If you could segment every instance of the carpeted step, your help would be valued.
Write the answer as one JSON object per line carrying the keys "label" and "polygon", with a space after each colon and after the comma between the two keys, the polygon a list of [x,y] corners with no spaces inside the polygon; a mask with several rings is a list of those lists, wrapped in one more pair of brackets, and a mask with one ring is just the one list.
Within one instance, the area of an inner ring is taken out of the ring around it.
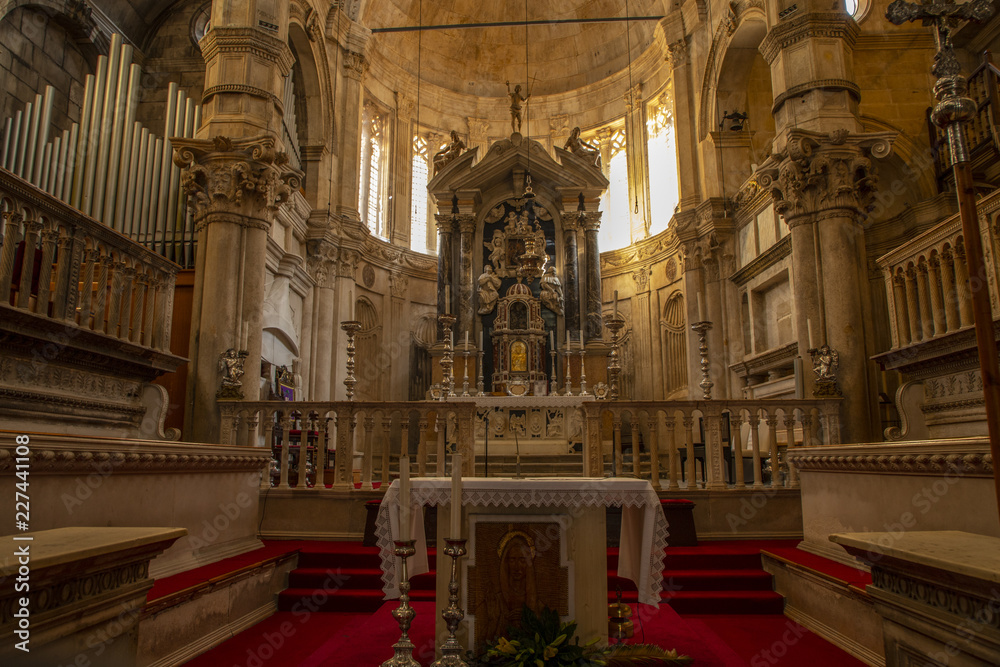
{"label": "carpeted step", "polygon": [[[327,591],[310,588],[290,588],[278,594],[278,611],[290,611],[371,613],[383,604],[383,593],[380,586],[378,589],[339,589]],[[429,589],[412,589],[410,595],[411,601],[435,601],[435,589]]]}
{"label": "carpeted step", "polygon": [[[762,570],[666,570],[663,574],[663,589],[693,591],[738,591],[757,590],[770,591],[773,587],[773,580],[770,574]],[[624,590],[635,590],[635,585],[631,580],[618,577],[617,570],[608,569],[608,589],[614,591],[618,585]]]}
{"label": "carpeted step", "polygon": [[[762,568],[760,553],[737,553],[727,550],[697,547],[668,547],[664,561],[665,570],[700,570],[704,569],[719,570],[758,569]],[[617,569],[618,565],[618,548],[608,548],[608,568]]]}
{"label": "carpeted step", "polygon": [[677,591],[664,593],[661,599],[663,604],[668,604],[675,612],[683,614],[736,614],[745,615],[768,614],[783,614],[785,598],[774,591]]}

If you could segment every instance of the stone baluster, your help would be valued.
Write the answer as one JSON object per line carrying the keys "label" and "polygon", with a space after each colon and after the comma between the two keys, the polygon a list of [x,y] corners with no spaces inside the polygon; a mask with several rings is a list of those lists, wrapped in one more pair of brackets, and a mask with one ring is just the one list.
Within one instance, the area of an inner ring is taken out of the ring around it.
{"label": "stone baluster", "polygon": [[51,295],[51,288],[53,264],[59,233],[57,229],[47,228],[41,233],[42,247],[42,254],[37,298],[34,312],[46,317],[49,317],[49,307]]}
{"label": "stone baluster", "polygon": [[768,445],[771,468],[771,486],[774,487],[778,486],[778,480],[780,473],[780,459],[777,442],[777,415],[772,407],[766,418],[766,422],[768,430]]}
{"label": "stone baluster", "polygon": [[373,455],[374,419],[370,416],[366,416],[363,421],[364,435],[363,455],[361,475],[361,490],[373,490],[372,480],[373,474]]}
{"label": "stone baluster", "polygon": [[383,417],[381,421],[381,438],[382,448],[381,455],[380,476],[381,488],[386,489],[390,483],[389,469],[390,465],[391,449],[390,437],[391,429],[391,418],[387,417]]}
{"label": "stone baluster", "polygon": [[278,487],[284,489],[289,488],[289,480],[290,450],[289,446],[291,425],[291,417],[287,414],[282,414],[279,419],[275,422],[274,427],[276,431],[280,429],[281,458],[280,463],[280,475]]}
{"label": "stone baluster", "polygon": [[750,435],[752,439],[753,473],[754,473],[753,486],[754,490],[763,488],[761,463],[760,444],[760,416],[757,409],[755,408],[751,410],[748,421],[750,425]]}
{"label": "stone baluster", "polygon": [[622,422],[620,414],[613,414],[613,445],[614,467],[614,476],[623,476],[622,429]]}
{"label": "stone baluster", "polygon": [[948,331],[946,319],[942,289],[940,258],[937,254],[933,254],[927,264],[927,275],[929,286],[930,309],[932,314],[932,319],[935,335],[946,333]]}
{"label": "stone baluster", "polygon": [[910,328],[914,342],[923,341],[924,335],[921,326],[919,307],[916,284],[916,269],[912,266],[907,268],[905,275],[905,286]]}
{"label": "stone baluster", "polygon": [[[796,446],[795,435],[795,428],[796,422],[794,409],[785,411],[783,422],[786,430],[786,441],[787,451],[791,450]],[[799,484],[797,470],[793,464],[789,461],[788,466],[789,477],[788,478],[790,488],[798,488]]]}
{"label": "stone baluster", "polygon": [[636,414],[632,414],[631,419],[631,445],[632,451],[631,470],[632,476],[638,478],[640,474],[641,466],[640,437],[639,439],[639,425]]}
{"label": "stone baluster", "polygon": [[648,436],[647,440],[649,447],[650,466],[651,476],[650,480],[654,490],[660,490],[660,458],[659,454],[660,448],[659,438],[658,417],[655,413],[652,418],[647,417],[645,423]]}
{"label": "stone baluster", "polygon": [[968,266],[966,260],[964,242],[960,238],[954,249],[954,260],[956,284],[961,327],[974,326],[974,319],[970,289]]}
{"label": "stone baluster", "polygon": [[897,327],[899,339],[898,346],[908,346],[912,341],[912,334],[910,328],[909,312],[905,287],[905,279],[902,274],[897,274],[893,276],[894,298]]}
{"label": "stone baluster", "polygon": [[299,433],[299,456],[297,461],[298,473],[298,477],[297,488],[307,488],[308,482],[309,434],[311,430],[311,425],[308,413],[304,412],[298,412],[296,417]]}
{"label": "stone baluster", "polygon": [[692,428],[694,421],[690,414],[685,414],[683,421],[683,425],[685,433],[686,467],[685,471],[687,483],[686,489],[697,489],[697,481],[696,477],[697,467],[695,461],[695,457]]}
{"label": "stone baluster", "polygon": [[668,489],[675,489],[679,488],[678,478],[679,458],[675,436],[676,419],[671,415],[664,420],[668,450]]}
{"label": "stone baluster", "polygon": [[925,340],[932,337],[939,332],[934,329],[934,321],[930,298],[929,271],[927,263],[921,260],[916,266],[917,278],[917,290],[922,332]]}
{"label": "stone baluster", "polygon": [[4,227],[3,248],[0,254],[0,302],[7,303],[9,299],[12,283],[15,254],[22,237],[22,228],[23,216],[20,212],[8,211],[3,211]]}
{"label": "stone baluster", "polygon": [[319,408],[316,421],[317,438],[316,451],[316,479],[315,486],[319,489],[325,489],[327,481],[326,476],[326,471],[330,440],[329,431],[329,421],[326,417],[323,408]]}
{"label": "stone baluster", "polygon": [[337,410],[336,424],[337,432],[336,463],[333,489],[345,491],[353,490],[353,468],[355,433],[356,422],[353,412],[353,408],[349,406],[340,406]]}
{"label": "stone baluster", "polygon": [[950,247],[941,252],[942,264],[941,268],[942,290],[944,298],[944,303],[947,332],[958,330],[961,326],[958,304],[959,298],[955,269],[954,254]]}
{"label": "stone baluster", "polygon": [[735,482],[736,488],[745,488],[745,474],[743,460],[742,429],[742,424],[743,420],[741,411],[738,410],[730,412],[730,434],[733,450],[733,456],[735,472]]}
{"label": "stone baluster", "polygon": [[422,477],[426,476],[427,457],[426,446],[426,433],[429,421],[424,413],[418,423],[417,467],[418,476]]}

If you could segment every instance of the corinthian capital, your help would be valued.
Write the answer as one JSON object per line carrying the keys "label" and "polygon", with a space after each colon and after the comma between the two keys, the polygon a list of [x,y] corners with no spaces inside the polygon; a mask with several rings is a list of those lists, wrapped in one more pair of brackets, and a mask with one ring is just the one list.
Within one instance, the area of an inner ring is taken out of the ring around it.
{"label": "corinthian capital", "polygon": [[287,155],[276,151],[274,139],[266,135],[245,139],[231,139],[219,136],[212,140],[175,138],[171,140],[175,149],[173,159],[175,164],[182,168],[182,188],[188,196],[188,205],[193,211],[197,227],[213,222],[212,217],[226,216],[226,221],[269,229],[277,211],[301,185],[302,172],[289,167]]}
{"label": "corinthian capital", "polygon": [[770,187],[776,211],[784,215],[790,226],[794,226],[796,218],[837,209],[861,221],[871,208],[878,183],[877,170],[873,159],[887,157],[896,133],[851,134],[844,130],[824,134],[800,130],[791,130],[787,135],[783,150],[772,155],[759,171],[758,185]]}

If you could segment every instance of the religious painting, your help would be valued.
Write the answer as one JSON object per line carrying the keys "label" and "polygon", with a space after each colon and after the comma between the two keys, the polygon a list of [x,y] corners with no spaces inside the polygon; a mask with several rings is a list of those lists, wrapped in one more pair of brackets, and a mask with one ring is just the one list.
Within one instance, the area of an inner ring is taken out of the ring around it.
{"label": "religious painting", "polygon": [[516,267],[518,264],[518,260],[525,251],[525,238],[511,238],[507,237],[507,248],[506,265],[509,267]]}
{"label": "religious painting", "polygon": [[488,521],[476,520],[474,527],[474,564],[470,563],[468,574],[469,594],[468,607],[474,618],[474,640],[477,647],[498,637],[508,635],[510,627],[520,627],[522,611],[525,606],[538,614],[545,606],[554,609],[562,616],[569,615],[569,568],[562,551],[563,529],[558,522],[510,521],[521,517],[498,517]]}
{"label": "religious painting", "polygon": [[513,341],[510,346],[510,372],[527,372],[527,345],[522,341]]}
{"label": "religious painting", "polygon": [[523,330],[528,329],[528,309],[527,304],[521,301],[516,301],[510,304],[508,328],[514,330]]}

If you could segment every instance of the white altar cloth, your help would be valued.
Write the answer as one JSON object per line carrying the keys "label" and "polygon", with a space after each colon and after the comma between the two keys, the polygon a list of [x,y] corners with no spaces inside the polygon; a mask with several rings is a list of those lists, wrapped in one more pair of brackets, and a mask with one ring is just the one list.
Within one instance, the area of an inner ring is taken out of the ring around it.
{"label": "white altar cloth", "polygon": [[[618,575],[636,583],[640,603],[658,605],[662,589],[663,563],[668,534],[668,526],[657,495],[648,481],[628,478],[543,478],[518,480],[507,478],[463,478],[462,506],[533,507],[543,506],[572,508],[605,507],[622,507],[622,519]],[[417,553],[407,562],[408,576],[413,576],[428,571],[428,565],[422,513],[415,509],[423,505],[446,506],[451,503],[450,478],[411,478],[411,537],[415,539]],[[393,541],[398,535],[399,482],[395,479],[385,494],[377,516],[376,533],[383,573],[385,600],[398,597],[397,560],[393,553]]]}

